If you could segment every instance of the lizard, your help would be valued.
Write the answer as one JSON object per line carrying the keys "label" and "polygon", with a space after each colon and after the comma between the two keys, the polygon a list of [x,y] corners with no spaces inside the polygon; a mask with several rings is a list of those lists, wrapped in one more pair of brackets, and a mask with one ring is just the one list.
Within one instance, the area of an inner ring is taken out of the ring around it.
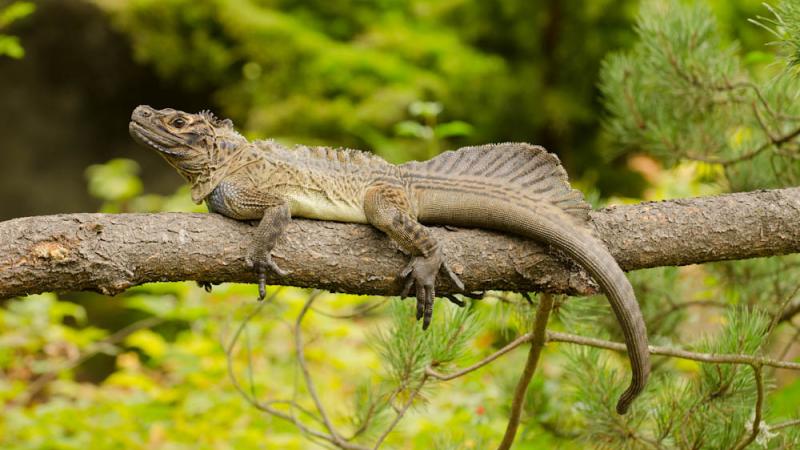
{"label": "lizard", "polygon": [[427,330],[432,316],[437,275],[443,274],[462,292],[465,286],[447,263],[442,248],[426,225],[457,226],[490,229],[528,238],[557,247],[589,272],[606,295],[623,332],[631,367],[631,383],[619,398],[615,411],[624,415],[635,398],[644,390],[650,370],[646,327],[631,284],[602,241],[596,237],[590,225],[589,207],[581,192],[572,188],[557,156],[539,146],[523,143],[488,144],[448,151],[426,161],[394,165],[371,153],[330,147],[284,146],[273,140],[250,141],[235,129],[231,119],[219,119],[207,110],[192,114],[170,108],[158,110],[142,104],[133,110],[128,130],[136,142],[157,152],[190,183],[192,200],[197,203],[205,201],[210,211],[238,220],[259,220],[248,260],[258,279],[260,300],[264,298],[267,271],[283,276],[289,274],[273,261],[271,253],[292,217],[369,224],[388,235],[411,258],[399,274],[402,286],[401,298],[408,296],[413,287],[417,303],[416,317]]}

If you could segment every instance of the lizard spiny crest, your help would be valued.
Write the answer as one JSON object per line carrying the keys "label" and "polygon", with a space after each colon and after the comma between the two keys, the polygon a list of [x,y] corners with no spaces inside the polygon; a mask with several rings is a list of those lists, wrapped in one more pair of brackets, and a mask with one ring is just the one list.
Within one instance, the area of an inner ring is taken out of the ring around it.
{"label": "lizard spiny crest", "polygon": [[192,114],[170,108],[158,110],[142,104],[133,111],[129,125],[130,135],[139,143],[156,151],[186,179],[192,186],[192,197],[195,202],[199,203],[214,189],[228,172],[232,163],[249,142],[235,130],[230,119],[219,120],[209,111]]}

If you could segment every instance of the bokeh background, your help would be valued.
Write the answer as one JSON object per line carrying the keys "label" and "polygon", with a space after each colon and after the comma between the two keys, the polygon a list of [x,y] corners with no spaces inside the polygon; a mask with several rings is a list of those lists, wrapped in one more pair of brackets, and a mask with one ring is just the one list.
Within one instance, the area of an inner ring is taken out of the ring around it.
{"label": "bokeh background", "polygon": [[[623,160],[610,164],[600,157],[608,144],[600,137],[601,108],[597,83],[600,60],[609,51],[631,44],[636,1],[502,1],[495,4],[466,1],[229,1],[110,1],[37,0],[35,13],[7,27],[24,45],[25,57],[0,59],[0,133],[4,136],[0,196],[0,219],[37,214],[96,210],[98,203],[87,194],[84,168],[121,156],[137,161],[148,192],[171,193],[181,182],[158,158],[135,147],[126,133],[130,110],[139,104],[196,111],[207,108],[229,118],[252,136],[371,149],[395,161],[426,157],[424,149],[398,135],[397,124],[415,118],[408,109],[413,102],[433,101],[442,105],[437,121],[461,120],[471,125],[469,136],[454,138],[447,145],[519,140],[540,143],[560,154],[573,177],[589,176],[603,192],[634,195],[643,188],[641,181],[627,171]],[[755,2],[717,2],[731,21],[741,20],[759,8]],[[625,172],[625,181],[614,176]]]}
{"label": "bokeh background", "polygon": [[[195,112],[205,108],[230,119],[250,138],[275,138],[283,142],[350,147],[372,151],[394,162],[428,158],[445,149],[497,141],[523,141],[541,144],[559,155],[573,181],[595,205],[722,192],[730,187],[711,178],[708,167],[682,165],[619,142],[604,124],[609,120],[599,83],[604,57],[634,47],[639,0],[375,0],[41,0],[27,2],[0,0],[0,118],[0,219],[67,212],[204,211],[204,206],[193,206],[179,176],[156,155],[134,145],[126,129],[131,110],[140,103]],[[0,441],[3,448],[309,448],[313,445],[290,424],[265,415],[245,402],[228,379],[225,344],[254,305],[253,286],[224,284],[208,294],[190,283],[151,284],[112,298],[90,293],[48,294],[4,302],[0,317]],[[525,355],[513,355],[496,367],[431,391],[387,443],[392,448],[485,448],[502,434],[513,384]],[[372,345],[377,329],[390,327],[394,316],[384,306],[354,319],[335,319],[318,313],[305,320],[312,340],[306,351],[319,385],[339,421],[347,423],[350,405],[385,382],[379,350]],[[247,326],[247,354],[238,352],[233,359],[264,398],[296,395],[297,376],[290,327],[309,291],[275,288],[277,299]],[[584,448],[585,419],[570,414],[575,402],[562,394],[565,356],[550,348],[533,387],[518,448]],[[742,303],[733,280],[745,281],[748,274],[723,265],[717,269],[662,269],[633,276],[652,296],[698,301]],[[746,71],[769,70],[772,34],[746,19],[769,14],[759,0],[701,0],[716,18],[723,42],[735,42]],[[525,324],[519,298],[504,294],[477,307],[482,319],[469,345],[473,358],[504,345]],[[316,302],[329,313],[346,314],[384,300],[326,293]],[[792,413],[800,388],[793,377],[777,375],[776,415]],[[684,334],[695,337],[725,321],[718,310],[687,309],[695,318]],[[684,364],[673,369],[691,378],[698,365]]]}

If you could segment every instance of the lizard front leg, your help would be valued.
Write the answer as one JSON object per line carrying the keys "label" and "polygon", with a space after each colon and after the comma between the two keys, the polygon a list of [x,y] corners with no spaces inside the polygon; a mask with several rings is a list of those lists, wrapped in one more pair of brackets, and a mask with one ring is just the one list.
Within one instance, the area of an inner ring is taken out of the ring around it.
{"label": "lizard front leg", "polygon": [[[261,218],[255,233],[254,243],[246,257],[247,263],[254,271],[258,279],[259,289],[259,301],[265,297],[266,274],[269,269],[283,277],[289,273],[277,266],[272,259],[271,252],[290,221],[291,216],[289,202],[281,196],[263,192],[259,189],[253,187],[251,182],[246,178],[231,178],[221,182],[206,199],[210,211],[238,220],[251,220]],[[209,283],[202,283],[202,287],[210,287]]]}
{"label": "lizard front leg", "polygon": [[411,255],[411,260],[401,272],[400,277],[404,279],[404,286],[401,296],[407,296],[412,286],[416,286],[417,310],[416,317],[423,320],[423,329],[427,329],[431,321],[435,292],[435,281],[439,270],[444,271],[452,281],[462,291],[465,286],[446,264],[440,245],[433,237],[429,229],[420,224],[412,214],[412,209],[405,193],[401,187],[388,184],[376,184],[366,190],[364,201],[364,209],[367,220],[371,224],[385,233]]}
{"label": "lizard front leg", "polygon": [[288,272],[280,268],[272,259],[271,253],[279,239],[283,234],[291,219],[289,203],[280,198],[273,196],[265,207],[262,218],[256,230],[255,244],[249,256],[249,260],[258,278],[259,292],[259,300],[263,300],[266,294],[266,274],[268,268],[280,276],[286,276]]}

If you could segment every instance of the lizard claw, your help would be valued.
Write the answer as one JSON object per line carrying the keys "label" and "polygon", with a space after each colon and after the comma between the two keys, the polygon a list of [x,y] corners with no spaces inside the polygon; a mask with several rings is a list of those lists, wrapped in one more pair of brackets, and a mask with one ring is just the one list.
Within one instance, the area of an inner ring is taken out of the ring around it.
{"label": "lizard claw", "polygon": [[467,303],[459,299],[452,294],[447,294],[443,296],[446,298],[452,303],[458,306],[459,307],[465,307]]}
{"label": "lizard claw", "polygon": [[259,301],[263,300],[266,296],[266,279],[267,269],[269,269],[276,274],[280,276],[287,276],[290,272],[279,267],[272,259],[271,254],[267,253],[265,257],[261,257],[254,260],[249,258],[247,262],[253,268],[258,278]]}
{"label": "lizard claw", "polygon": [[207,281],[196,281],[197,285],[202,288],[207,292],[212,292],[213,285],[219,283],[214,283]]}
{"label": "lizard claw", "polygon": [[[416,319],[423,319],[422,329],[427,329],[431,323],[435,294],[435,286],[436,276],[441,269],[460,290],[464,290],[464,285],[454,272],[444,263],[442,253],[440,250],[429,256],[414,256],[400,273],[400,277],[404,279],[404,286],[400,297],[406,297],[410,292],[412,286],[416,287],[415,295],[417,300]],[[452,296],[446,297],[461,307],[465,304]]]}
{"label": "lizard claw", "polygon": [[460,279],[452,270],[447,263],[442,263],[441,268],[450,279],[456,286],[460,291],[464,291],[465,287],[463,283]]}

